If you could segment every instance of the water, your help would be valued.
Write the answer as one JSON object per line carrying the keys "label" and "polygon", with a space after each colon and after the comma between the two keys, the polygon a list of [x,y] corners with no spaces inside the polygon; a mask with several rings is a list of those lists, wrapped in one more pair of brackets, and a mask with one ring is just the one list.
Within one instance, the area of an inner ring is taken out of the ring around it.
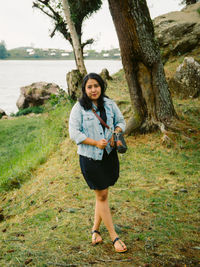
{"label": "water", "polygon": [[[20,87],[29,85],[34,82],[44,81],[49,83],[53,82],[59,85],[62,89],[67,90],[66,74],[73,69],[76,69],[74,60],[60,60],[48,61],[36,60],[32,61],[26,60],[16,60],[6,61],[0,60],[0,108],[4,110],[8,114],[12,113],[17,111],[16,103],[18,98],[20,94]],[[115,60],[85,60],[86,68],[88,72],[93,72],[100,73],[103,68],[107,68],[111,75],[115,73],[123,67],[121,61]]]}

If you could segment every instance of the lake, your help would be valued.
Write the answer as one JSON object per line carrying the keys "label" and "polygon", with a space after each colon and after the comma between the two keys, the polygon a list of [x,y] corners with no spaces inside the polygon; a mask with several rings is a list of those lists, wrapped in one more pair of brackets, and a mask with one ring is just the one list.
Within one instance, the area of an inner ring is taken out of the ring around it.
{"label": "lake", "polygon": [[[4,110],[7,114],[14,113],[18,111],[16,104],[18,98],[20,94],[20,87],[29,85],[34,82],[44,81],[49,83],[53,82],[59,85],[62,89],[67,90],[66,74],[73,69],[77,69],[76,68],[74,60],[12,60],[8,61],[4,60],[0,60],[0,108]],[[100,73],[103,68],[107,68],[111,75],[117,72],[122,68],[122,64],[120,60],[85,60],[86,68],[88,72],[93,72]]]}

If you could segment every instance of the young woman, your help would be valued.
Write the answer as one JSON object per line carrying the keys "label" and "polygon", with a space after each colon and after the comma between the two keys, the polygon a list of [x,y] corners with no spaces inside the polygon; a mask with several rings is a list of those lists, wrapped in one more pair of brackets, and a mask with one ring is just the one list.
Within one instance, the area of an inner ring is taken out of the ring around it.
{"label": "young woman", "polygon": [[92,244],[95,245],[102,242],[102,238],[99,231],[101,221],[103,221],[109,233],[116,252],[125,252],[127,249],[125,244],[121,241],[116,232],[114,227],[108,202],[108,190],[109,186],[113,186],[119,177],[119,162],[117,153],[114,147],[114,141],[112,132],[103,126],[92,110],[93,108],[96,112],[109,126],[112,131],[119,132],[125,130],[125,121],[120,111],[115,102],[105,96],[106,87],[102,78],[97,73],[90,73],[83,78],[82,89],[82,96],[79,100],[73,107],[70,115],[69,124],[69,130],[70,138],[75,141],[78,146],[78,151],[81,170],[84,177],[90,189],[93,189],[95,193],[96,199],[94,222],[92,230]]}

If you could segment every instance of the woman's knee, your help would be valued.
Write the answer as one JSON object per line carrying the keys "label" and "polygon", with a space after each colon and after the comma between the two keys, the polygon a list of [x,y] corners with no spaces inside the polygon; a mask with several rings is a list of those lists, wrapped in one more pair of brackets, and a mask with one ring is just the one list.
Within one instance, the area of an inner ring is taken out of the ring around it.
{"label": "woman's knee", "polygon": [[96,197],[98,201],[106,201],[108,197],[108,190],[106,189],[104,190],[95,190],[96,194]]}

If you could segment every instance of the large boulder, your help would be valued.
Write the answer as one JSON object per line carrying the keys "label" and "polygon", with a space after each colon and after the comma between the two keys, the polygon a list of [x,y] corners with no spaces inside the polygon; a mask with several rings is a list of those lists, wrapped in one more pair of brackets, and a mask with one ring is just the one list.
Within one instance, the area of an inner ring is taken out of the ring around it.
{"label": "large boulder", "polygon": [[0,119],[4,116],[6,116],[6,114],[4,110],[0,108]]}
{"label": "large boulder", "polygon": [[159,43],[164,61],[167,61],[170,56],[174,56],[184,54],[193,50],[194,49],[199,47],[200,43],[200,15],[198,11],[196,11],[200,9],[200,2],[190,5],[180,11],[172,12],[162,15],[157,17],[153,20],[154,24],[155,35],[158,42]]}
{"label": "large boulder", "polygon": [[193,59],[195,58],[189,57],[185,57],[183,62],[177,69],[175,74],[169,81],[170,92],[171,90],[172,94],[174,94],[182,98],[191,98],[198,97],[200,94],[200,64]]}
{"label": "large boulder", "polygon": [[30,85],[23,87],[20,88],[20,95],[18,99],[16,104],[18,108],[18,109],[22,109],[34,106],[44,105],[45,101],[49,99],[52,93],[53,94],[58,95],[60,90],[59,86],[58,85],[54,83],[40,82],[35,82],[37,83],[33,83]]}

